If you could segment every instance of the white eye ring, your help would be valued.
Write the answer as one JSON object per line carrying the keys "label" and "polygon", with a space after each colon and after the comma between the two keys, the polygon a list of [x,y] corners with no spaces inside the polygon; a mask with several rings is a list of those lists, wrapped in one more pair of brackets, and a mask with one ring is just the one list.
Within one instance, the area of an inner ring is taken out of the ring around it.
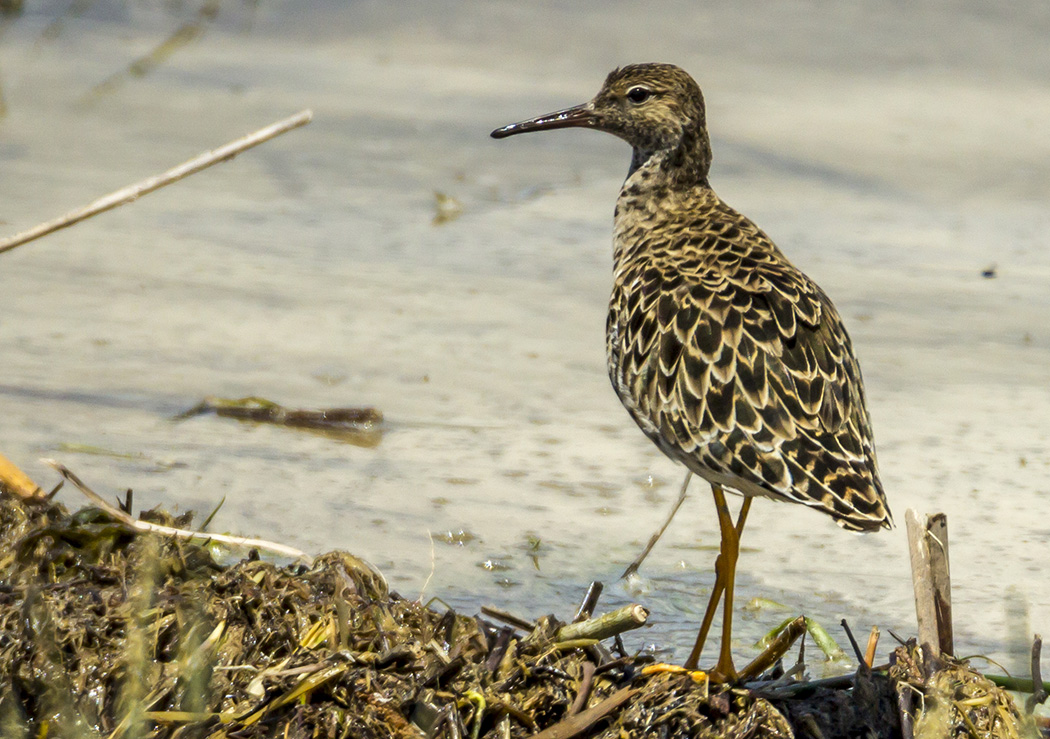
{"label": "white eye ring", "polygon": [[628,90],[626,96],[629,101],[636,104],[640,104],[651,98],[652,92],[647,88],[641,85],[632,87]]}

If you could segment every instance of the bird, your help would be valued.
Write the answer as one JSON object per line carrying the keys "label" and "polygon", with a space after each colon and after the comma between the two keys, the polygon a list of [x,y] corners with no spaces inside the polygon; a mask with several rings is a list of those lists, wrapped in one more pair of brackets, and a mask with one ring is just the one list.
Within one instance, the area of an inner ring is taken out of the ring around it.
{"label": "bird", "polygon": [[[880,476],[861,371],[841,316],[826,293],[786,257],[763,230],[716,195],[708,180],[713,156],[703,94],[697,82],[679,66],[645,62],[614,69],[591,101],[495,129],[492,138],[560,128],[587,128],[612,134],[632,146],[630,165],[613,212],[613,285],[606,326],[608,373],[615,392],[633,420],[664,454],[687,467],[686,486],[692,473],[711,484],[721,534],[715,581],[701,627],[685,667],[695,670],[720,600],[723,607],[721,644],[712,679],[730,683],[738,678],[731,652],[733,597],[739,542],[752,500],[759,497],[804,505],[828,515],[844,529],[866,533],[894,525]],[[744,497],[735,522],[727,505],[725,489]]]}

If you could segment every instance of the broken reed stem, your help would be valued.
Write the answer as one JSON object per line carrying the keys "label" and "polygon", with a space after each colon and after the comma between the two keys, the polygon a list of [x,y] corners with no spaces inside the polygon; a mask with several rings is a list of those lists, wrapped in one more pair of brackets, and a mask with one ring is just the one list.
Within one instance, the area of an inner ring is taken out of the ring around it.
{"label": "broken reed stem", "polygon": [[90,217],[133,201],[144,195],[202,170],[217,163],[227,160],[246,150],[284,133],[309,123],[312,118],[312,111],[305,110],[295,115],[240,138],[216,149],[206,152],[163,173],[146,179],[113,192],[77,210],[0,241],[0,254],[58,230],[71,226]]}
{"label": "broken reed stem", "polygon": [[1035,706],[1044,703],[1050,696],[1047,689],[1042,681],[1041,668],[1041,658],[1042,640],[1041,635],[1035,633],[1034,637],[1031,655],[1031,669],[1033,688],[1032,695],[1026,700],[1026,710],[1029,714],[1033,713]]}
{"label": "broken reed stem", "polygon": [[289,546],[265,540],[194,531],[156,524],[136,519],[107,501],[88,487],[73,473],[63,465],[52,459],[40,460],[57,470],[63,477],[74,485],[93,503],[122,524],[135,531],[143,533],[151,533],[187,539],[196,539],[216,542],[233,546],[253,548],[268,551],[275,554],[292,557],[303,561],[310,567],[314,559],[302,551]]}
{"label": "broken reed stem", "polygon": [[946,517],[943,513],[920,516],[914,509],[908,509],[905,516],[907,526],[917,620],[919,644],[927,644],[937,657],[941,654],[954,654],[948,540]]}
{"label": "broken reed stem", "polygon": [[480,609],[481,613],[490,617],[519,629],[527,633],[533,632],[537,625],[535,622],[522,618],[502,609],[493,606],[483,605]]}
{"label": "broken reed stem", "polygon": [[641,627],[646,623],[649,613],[648,609],[639,604],[631,604],[612,612],[584,621],[565,625],[558,629],[553,638],[557,642],[571,641],[581,639],[589,639],[602,640],[624,632]]}
{"label": "broken reed stem", "polygon": [[45,500],[47,496],[39,486],[13,463],[0,453],[0,489],[7,490],[26,501],[40,501]]}
{"label": "broken reed stem", "polygon": [[913,689],[905,683],[901,683],[896,686],[897,700],[897,705],[901,728],[901,733],[902,739],[914,739],[914,720],[912,711],[914,700],[914,696]]}
{"label": "broken reed stem", "polygon": [[796,640],[806,632],[806,620],[804,616],[800,616],[788,623],[764,650],[761,654],[739,672],[739,680],[742,682],[756,677],[778,661],[787,651]]}
{"label": "broken reed stem", "polygon": [[596,667],[594,663],[588,660],[582,663],[582,673],[580,681],[580,687],[577,696],[569,710],[568,716],[572,716],[578,714],[585,708],[591,693]]}
{"label": "broken reed stem", "polygon": [[570,739],[584,732],[600,720],[614,711],[635,696],[640,690],[626,687],[619,690],[601,702],[582,712],[565,719],[542,731],[533,735],[532,739]]}
{"label": "broken reed stem", "polygon": [[851,629],[848,624],[847,620],[843,618],[840,623],[846,634],[859,665],[860,669],[870,669],[865,659],[865,655],[860,649],[859,645],[854,636]]}
{"label": "broken reed stem", "polygon": [[880,632],[877,626],[873,625],[869,634],[869,638],[864,657],[864,661],[869,669],[874,665],[874,660],[878,643],[880,638]]}
{"label": "broken reed stem", "polygon": [[573,623],[584,621],[592,616],[603,589],[603,583],[596,581],[592,581],[578,610],[573,620]]}
{"label": "broken reed stem", "polygon": [[[1030,678],[1018,678],[1005,675],[982,673],[984,677],[996,685],[1010,691],[1033,694],[1035,691],[1035,682]],[[1050,691],[1050,681],[1042,681],[1041,686],[1042,690],[1046,691]]]}

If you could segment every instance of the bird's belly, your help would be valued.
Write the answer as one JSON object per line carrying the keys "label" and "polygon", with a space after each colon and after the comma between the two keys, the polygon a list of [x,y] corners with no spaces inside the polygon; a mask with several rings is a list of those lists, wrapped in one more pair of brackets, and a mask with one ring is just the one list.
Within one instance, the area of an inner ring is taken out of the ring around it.
{"label": "bird's belly", "polygon": [[688,422],[678,400],[672,400],[662,394],[660,386],[662,371],[659,365],[659,353],[652,349],[642,327],[632,330],[630,317],[617,312],[613,304],[607,333],[608,369],[611,383],[622,404],[639,427],[669,458],[684,465],[693,472],[709,482],[722,485],[747,496],[769,496],[769,492],[750,481],[740,478],[717,465],[717,450],[730,443],[728,435],[716,428],[704,428]]}
{"label": "bird's belly", "polygon": [[610,376],[618,396],[632,418],[650,440],[670,459],[685,466],[692,472],[710,483],[719,485],[747,497],[779,497],[751,481],[716,467],[714,450],[719,446],[724,447],[729,440],[716,432],[709,441],[699,440],[687,447],[669,442],[669,435],[658,424],[645,406],[640,404],[623,377],[618,376],[610,365]]}
{"label": "bird's belly", "polygon": [[722,486],[729,492],[733,492],[746,497],[764,497],[780,501],[781,498],[751,482],[735,475],[718,472],[705,467],[699,466],[695,469],[689,465],[685,465],[693,472],[710,483]]}

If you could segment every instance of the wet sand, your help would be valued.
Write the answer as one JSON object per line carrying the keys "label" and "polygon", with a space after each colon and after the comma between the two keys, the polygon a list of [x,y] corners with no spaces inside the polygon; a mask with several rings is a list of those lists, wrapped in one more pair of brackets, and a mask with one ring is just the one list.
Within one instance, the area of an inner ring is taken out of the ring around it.
{"label": "wet sand", "polygon": [[[497,125],[582,101],[617,64],[646,60],[674,61],[695,74],[706,92],[715,153],[712,183],[726,200],[750,216],[834,298],[850,329],[864,370],[884,478],[899,528],[872,536],[849,535],[805,508],[759,501],[745,533],[738,598],[766,597],[786,605],[740,617],[740,650],[789,613],[804,611],[832,627],[844,616],[861,632],[874,622],[905,635],[915,632],[903,521],[906,508],[948,513],[959,652],[986,654],[1023,670],[1025,636],[1050,624],[1050,591],[1045,578],[1050,502],[1050,187],[1048,11],[1039,2],[1000,10],[965,2],[894,8],[784,3],[696,9],[670,1],[641,12],[613,3],[601,14],[554,5],[328,3],[311,8],[226,5],[212,21],[190,8],[103,4],[84,10],[53,4],[1,22],[0,219],[5,233],[22,229],[307,106],[316,112],[310,127],[141,201],[0,257],[1,449],[45,485],[55,480],[37,458],[56,456],[102,493],[134,487],[138,504],[209,510],[226,497],[214,528],[274,538],[311,550],[346,548],[375,562],[407,596],[425,592],[469,609],[493,600],[526,613],[569,613],[592,578],[610,583],[609,600],[643,598],[657,625],[632,641],[685,647],[710,584],[717,529],[709,496],[700,483],[645,569],[649,593],[629,594],[611,585],[674,500],[682,473],[633,427],[606,380],[603,331],[609,285],[611,210],[629,156],[625,144],[590,132],[562,132],[495,143],[486,134]],[[375,405],[386,414],[388,430],[380,446],[367,450],[313,435],[204,417],[173,425],[168,419],[206,395],[260,395],[296,407]],[[141,76],[126,71],[184,24],[197,22],[200,32]],[[434,227],[435,191],[462,202],[461,217]],[[69,452],[68,444],[91,445],[133,458]]]}

